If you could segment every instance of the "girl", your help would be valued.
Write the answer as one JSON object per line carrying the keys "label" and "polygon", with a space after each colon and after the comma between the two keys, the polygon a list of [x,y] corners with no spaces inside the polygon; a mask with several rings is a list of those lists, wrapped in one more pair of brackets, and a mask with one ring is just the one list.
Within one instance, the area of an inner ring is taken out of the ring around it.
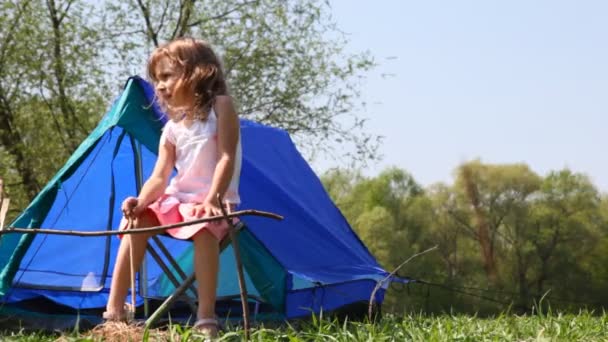
{"label": "girl", "polygon": [[[191,220],[202,217],[221,215],[220,205],[215,196],[219,192],[230,206],[236,206],[240,201],[238,191],[241,157],[238,118],[231,99],[227,94],[227,89],[220,63],[214,52],[206,42],[189,38],[181,38],[156,49],[148,60],[148,74],[154,85],[157,98],[170,117],[161,135],[158,158],[151,176],[145,183],[138,197],[127,197],[121,206],[125,217],[133,219],[134,228],[156,226]],[[217,335],[217,322],[214,317],[219,253],[219,241],[226,235],[228,227],[227,222],[217,221],[167,230],[175,238],[193,240],[195,272],[198,288],[198,307],[196,328],[209,335]],[[113,274],[111,289],[104,318],[108,320],[125,320],[124,300],[130,284],[130,257],[132,248],[134,270],[139,268],[146,249],[147,240],[151,235],[133,234],[121,241]],[[167,181],[175,166],[177,173],[167,187]]]}

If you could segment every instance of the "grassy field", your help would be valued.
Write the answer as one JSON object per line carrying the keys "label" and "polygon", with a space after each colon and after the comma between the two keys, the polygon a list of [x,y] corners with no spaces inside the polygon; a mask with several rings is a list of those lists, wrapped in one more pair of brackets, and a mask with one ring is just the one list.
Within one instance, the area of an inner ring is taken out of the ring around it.
{"label": "grassy field", "polygon": [[[387,316],[374,324],[355,322],[344,322],[314,319],[297,327],[287,324],[279,328],[265,328],[261,325],[251,330],[251,341],[473,341],[608,341],[608,314],[596,315],[586,312],[582,312],[577,315],[567,314],[552,314],[529,316],[502,315],[491,318],[482,318],[458,315],[444,315],[432,317],[420,315],[413,315],[402,317]],[[157,330],[145,332],[141,329],[127,328],[123,336],[115,335],[116,340],[127,341],[126,334],[134,341],[196,341],[202,339],[190,330],[176,325],[164,330]],[[86,332],[58,335],[21,332],[6,332],[0,337],[1,341],[95,341],[108,340],[107,336],[102,338],[99,331]],[[243,337],[243,331],[235,327],[228,327],[218,341],[240,341]],[[112,331],[120,330],[113,327]]]}

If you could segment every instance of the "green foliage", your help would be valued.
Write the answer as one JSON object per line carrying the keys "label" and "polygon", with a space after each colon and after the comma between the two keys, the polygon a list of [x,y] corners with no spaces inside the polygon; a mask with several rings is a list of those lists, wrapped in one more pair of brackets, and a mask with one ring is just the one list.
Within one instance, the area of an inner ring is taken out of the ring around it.
{"label": "green foliage", "polygon": [[[327,2],[312,0],[283,1],[275,0],[207,0],[203,1],[185,0],[106,0],[97,2],[78,0],[10,0],[0,3],[0,177],[4,177],[8,194],[12,199],[11,219],[30,201],[61,166],[99,120],[128,77],[134,74],[143,74],[147,57],[153,48],[168,40],[185,35],[204,38],[212,43],[223,59],[231,91],[239,104],[241,116],[287,129],[311,159],[318,153],[330,153],[351,162],[363,163],[375,157],[380,138],[366,134],[361,116],[352,114],[365,106],[359,100],[360,80],[375,63],[368,53],[350,54],[345,52],[346,38],[335,26]],[[354,155],[340,155],[336,146],[354,145]]]}
{"label": "green foliage", "polygon": [[90,17],[91,11],[84,3],[72,1],[67,4],[51,0],[44,2],[31,0],[3,2],[0,8],[0,176],[6,179],[7,194],[13,199],[12,204],[11,218],[34,196],[90,131],[101,116],[107,103],[108,87],[103,81],[103,57],[100,53],[99,35],[96,24]]}
{"label": "green foliage", "polygon": [[270,0],[241,1],[237,0],[209,0],[203,1],[183,0],[120,1],[105,0],[105,11],[113,30],[120,33],[114,40],[118,48],[113,53],[122,60],[123,68],[128,71],[141,68],[151,48],[176,37],[186,35],[205,38],[214,46],[222,57],[231,92],[239,104],[241,116],[286,129],[295,139],[310,158],[321,152],[336,153],[335,145],[353,144],[356,153],[346,156],[351,161],[365,162],[377,156],[378,137],[370,135],[363,129],[364,121],[352,113],[364,105],[358,100],[360,81],[366,71],[375,65],[369,53],[349,54],[344,51],[346,37],[335,25],[326,2],[315,0],[284,1]]}
{"label": "green foliage", "polygon": [[[523,164],[484,164],[479,161],[472,161],[457,167],[454,185],[438,184],[422,189],[406,171],[392,168],[375,177],[364,177],[354,171],[332,170],[321,177],[327,190],[359,236],[379,262],[389,271],[414,254],[434,245],[440,246],[437,251],[411,261],[398,274],[438,284],[431,286],[414,284],[405,289],[395,285],[388,292],[384,307],[389,312],[417,311],[440,312],[450,311],[488,314],[510,308],[516,312],[531,312],[539,302],[561,309],[575,311],[581,308],[605,308],[607,304],[608,275],[604,267],[608,258],[608,206],[606,198],[601,196],[587,177],[566,169],[552,172],[542,178]],[[488,257],[494,264],[496,278],[491,277],[488,268]],[[484,229],[487,237],[486,246],[482,242]]]}

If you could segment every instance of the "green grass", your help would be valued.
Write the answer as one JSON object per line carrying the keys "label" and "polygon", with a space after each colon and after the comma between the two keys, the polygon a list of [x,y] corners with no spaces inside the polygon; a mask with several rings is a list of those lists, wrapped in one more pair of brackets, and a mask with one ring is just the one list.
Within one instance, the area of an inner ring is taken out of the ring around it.
{"label": "green grass", "polygon": [[[320,319],[315,319],[297,326],[286,324],[279,328],[267,328],[259,326],[251,330],[251,341],[434,341],[608,341],[608,314],[596,315],[582,311],[579,315],[565,314],[552,314],[528,316],[520,316],[505,314],[491,318],[483,318],[461,315],[444,315],[431,317],[423,315],[410,315],[403,317],[388,316],[373,324],[361,322],[355,322]],[[46,335],[38,333],[12,332],[0,336],[1,341],[55,341],[59,338],[63,341],[94,341],[87,332],[62,335]],[[188,329],[175,325],[160,335],[151,331],[146,341],[168,340],[173,341],[197,341],[201,338]],[[236,327],[229,327],[227,331],[220,337],[219,341],[240,341],[243,337],[243,331]]]}

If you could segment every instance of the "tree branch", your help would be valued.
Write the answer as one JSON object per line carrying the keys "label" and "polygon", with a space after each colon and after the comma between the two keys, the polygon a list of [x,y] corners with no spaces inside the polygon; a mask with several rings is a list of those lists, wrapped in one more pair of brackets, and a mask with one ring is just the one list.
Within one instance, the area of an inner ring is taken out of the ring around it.
{"label": "tree branch", "polygon": [[180,0],[180,10],[178,20],[175,27],[174,31],[171,37],[173,39],[184,36],[186,31],[188,28],[187,23],[189,20],[192,13],[192,9],[196,0]]}
{"label": "tree branch", "polygon": [[28,6],[31,1],[29,0],[25,0],[22,7],[18,11],[10,26],[5,37],[5,41],[0,46],[1,55],[0,53],[0,67],[4,66],[4,61],[6,54],[8,50],[13,37],[14,32],[18,24],[21,23],[21,16]]}
{"label": "tree branch", "polygon": [[16,167],[23,182],[28,196],[32,199],[39,190],[39,186],[36,180],[35,175],[29,164],[28,159],[24,152],[18,146],[24,142],[18,130],[13,125],[14,114],[10,104],[6,98],[4,92],[4,90],[0,83],[0,128],[0,143],[6,147],[8,151],[15,159]]}
{"label": "tree branch", "polygon": [[478,238],[476,230],[472,227],[455,213],[453,210],[446,208],[446,212],[456,221],[459,225],[466,229],[467,232],[476,240],[478,240]]}
{"label": "tree branch", "polygon": [[194,22],[188,24],[185,26],[190,27],[197,26],[201,24],[205,21],[208,21],[221,19],[248,5],[256,3],[259,3],[259,0],[255,0],[251,1],[246,1],[240,4],[233,8],[215,16],[203,19],[198,20]]}
{"label": "tree branch", "polygon": [[253,40],[249,40],[244,48],[239,51],[241,52],[238,57],[232,60],[230,65],[224,68],[225,75],[229,75],[240,60],[244,57],[246,53],[252,45],[253,44]]}
{"label": "tree branch", "polygon": [[67,6],[66,7],[63,11],[63,12],[59,18],[60,25],[66,16],[69,10],[69,9],[74,2],[74,0],[68,0]]}
{"label": "tree branch", "polygon": [[166,0],[165,5],[165,6],[161,15],[161,17],[159,21],[159,24],[156,30],[156,33],[154,34],[158,35],[162,29],[164,25],[165,18],[168,11],[168,10],[171,0]]}
{"label": "tree branch", "polygon": [[137,2],[140,8],[142,15],[143,15],[146,26],[146,30],[148,33],[148,38],[154,43],[155,47],[159,47],[157,36],[153,29],[151,21],[150,14],[148,7],[141,1],[143,0],[137,0]]}
{"label": "tree branch", "polygon": [[83,131],[85,130],[83,126],[79,121],[76,115],[74,107],[67,93],[66,84],[66,69],[62,50],[63,36],[62,38],[61,26],[56,5],[55,0],[47,0],[47,6],[52,24],[53,34],[53,72],[59,96],[58,95],[59,106],[62,113],[66,118],[66,123],[68,127],[69,140],[70,144],[69,147],[74,151],[80,142],[76,140],[78,136],[76,126],[80,126]]}
{"label": "tree branch", "polygon": [[47,106],[51,114],[54,123],[61,141],[64,146],[68,146],[63,134],[61,126],[57,119],[56,114],[52,105],[44,95],[43,86],[43,80],[44,79],[40,78],[39,87],[40,95],[43,101]]}

